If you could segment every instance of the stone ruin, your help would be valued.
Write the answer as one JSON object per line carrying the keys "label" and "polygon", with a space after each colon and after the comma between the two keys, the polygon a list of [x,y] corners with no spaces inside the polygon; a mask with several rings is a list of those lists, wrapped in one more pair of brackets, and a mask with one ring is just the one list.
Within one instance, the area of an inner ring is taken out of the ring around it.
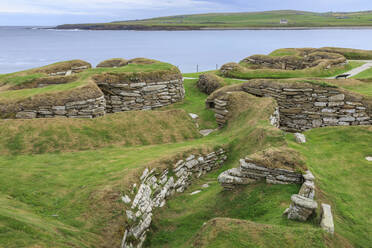
{"label": "stone ruin", "polygon": [[228,86],[217,90],[207,98],[206,105],[214,110],[217,123],[221,126],[225,125],[229,118],[229,92],[240,91],[245,92],[260,97],[272,97],[278,102],[278,114],[275,119],[278,120],[280,129],[290,132],[302,132],[314,128],[329,126],[341,126],[372,125],[372,99],[368,97],[337,88],[310,81],[304,81],[298,82],[294,80],[288,80],[284,81],[259,79],[261,80],[253,80],[238,85]]}
{"label": "stone ruin", "polygon": [[300,70],[316,68],[323,70],[327,70],[333,67],[343,66],[348,62],[345,56],[339,52],[335,52],[324,48],[317,49],[313,48],[300,48],[298,49],[288,49],[288,55],[279,56],[267,55],[256,55],[250,56],[237,63],[228,63],[223,65],[220,70],[221,74],[228,77],[230,75],[234,77],[234,72],[243,72],[251,70],[258,70],[263,69],[287,71],[292,70]]}
{"label": "stone ruin", "polygon": [[[175,68],[171,70],[146,72],[106,72],[94,75],[87,83],[82,86],[61,92],[42,94],[27,98],[9,102],[0,102],[0,106],[1,118],[8,119],[14,119],[51,118],[55,117],[74,118],[93,118],[105,115],[107,113],[111,113],[134,110],[149,110],[165,106],[183,100],[185,93],[182,75],[178,69]],[[91,68],[90,64],[86,64],[82,61],[69,62],[71,63],[64,62],[44,68],[40,72],[45,73],[49,76],[36,79],[31,82],[10,90],[16,90],[26,88],[38,88],[56,84],[62,84],[76,81],[78,78],[75,74],[84,70]],[[144,62],[150,63],[152,61],[148,60]]]}

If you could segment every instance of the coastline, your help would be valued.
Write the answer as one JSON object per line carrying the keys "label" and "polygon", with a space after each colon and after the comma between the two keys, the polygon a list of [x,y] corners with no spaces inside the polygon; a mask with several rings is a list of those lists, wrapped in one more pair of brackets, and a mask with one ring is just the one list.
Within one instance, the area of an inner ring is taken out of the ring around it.
{"label": "coastline", "polygon": [[104,30],[120,30],[143,31],[209,31],[240,30],[335,30],[339,29],[346,30],[367,30],[372,29],[372,26],[333,26],[305,27],[301,26],[297,27],[203,27],[181,26],[150,26],[128,25],[117,25],[111,26],[92,25],[92,26],[84,24],[80,25],[62,25],[50,28],[40,28],[43,29],[70,30],[93,30],[97,31]]}

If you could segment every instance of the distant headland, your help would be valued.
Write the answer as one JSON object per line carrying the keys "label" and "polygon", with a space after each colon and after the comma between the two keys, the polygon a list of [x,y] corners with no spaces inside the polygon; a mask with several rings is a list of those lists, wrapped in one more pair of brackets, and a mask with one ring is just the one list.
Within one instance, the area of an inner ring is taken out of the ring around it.
{"label": "distant headland", "polygon": [[55,29],[72,29],[95,30],[189,30],[207,30],[250,29],[254,30],[267,29],[301,29],[346,28],[350,29],[357,28],[372,28],[372,11],[350,12],[331,12],[321,13],[291,10],[282,10],[278,11],[252,12],[230,13],[215,13],[188,15],[183,15],[162,17],[138,20],[118,21],[107,23],[68,24],[58,25]]}

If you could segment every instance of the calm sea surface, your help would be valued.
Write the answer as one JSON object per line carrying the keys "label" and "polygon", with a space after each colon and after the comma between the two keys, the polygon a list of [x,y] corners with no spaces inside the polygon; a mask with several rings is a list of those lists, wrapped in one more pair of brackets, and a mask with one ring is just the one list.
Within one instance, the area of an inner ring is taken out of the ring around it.
{"label": "calm sea surface", "polygon": [[83,31],[75,30],[69,31],[0,27],[0,73],[7,73],[37,67],[64,60],[79,59],[86,60],[94,65],[103,60],[114,57],[132,58],[137,57],[147,57],[171,63],[178,66],[184,72],[195,72],[198,64],[200,71],[211,70],[227,62],[238,61],[250,55],[257,54],[265,54],[277,48],[292,47],[315,47],[330,46],[349,47],[372,50],[372,29],[356,30],[262,30],[255,31],[251,30],[221,31]]}

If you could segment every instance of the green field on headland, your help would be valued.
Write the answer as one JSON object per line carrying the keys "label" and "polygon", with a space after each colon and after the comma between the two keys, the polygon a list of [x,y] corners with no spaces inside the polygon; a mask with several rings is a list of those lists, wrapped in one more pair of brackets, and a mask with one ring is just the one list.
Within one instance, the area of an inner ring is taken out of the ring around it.
{"label": "green field on headland", "polygon": [[82,29],[103,30],[107,29],[116,30],[186,30],[211,29],[245,29],[268,28],[309,28],[320,27],[324,28],[341,27],[372,27],[372,11],[338,13],[334,12],[320,13],[291,10],[282,10],[280,11],[252,12],[234,13],[214,13],[190,15],[184,15],[163,17],[139,20],[127,21],[117,21],[109,23],[73,24],[57,26],[60,29],[73,29],[77,28]]}

